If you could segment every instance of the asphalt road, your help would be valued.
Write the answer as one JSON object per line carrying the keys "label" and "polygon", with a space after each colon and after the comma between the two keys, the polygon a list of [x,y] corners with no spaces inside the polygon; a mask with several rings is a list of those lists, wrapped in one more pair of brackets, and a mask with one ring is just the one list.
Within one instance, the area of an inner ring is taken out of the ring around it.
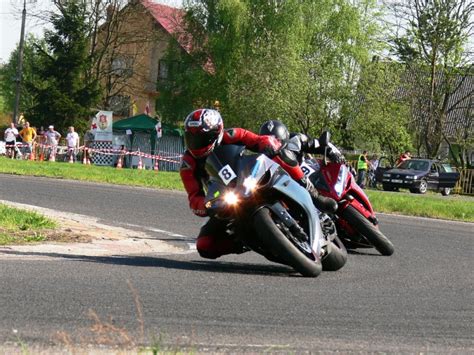
{"label": "asphalt road", "polygon": [[[252,253],[224,257],[214,261],[203,260],[194,252],[171,255],[150,255],[123,257],[70,257],[55,255],[47,260],[39,259],[32,253],[14,258],[0,258],[0,345],[20,339],[25,344],[41,344],[105,342],[110,337],[114,343],[127,343],[129,338],[136,343],[167,345],[172,348],[186,347],[192,351],[271,352],[329,352],[334,351],[416,353],[473,353],[473,224],[458,223],[380,215],[381,229],[395,245],[397,251],[390,257],[379,256],[374,252],[351,254],[345,267],[337,272],[325,272],[315,280],[298,277],[285,267],[273,264]],[[169,231],[182,236],[151,232],[150,237],[166,239],[185,248],[199,228],[200,220],[190,215],[184,193],[109,186],[39,178],[0,175],[0,199],[30,204],[97,217],[110,224],[131,224]],[[93,313],[99,317],[102,324],[98,326]]]}

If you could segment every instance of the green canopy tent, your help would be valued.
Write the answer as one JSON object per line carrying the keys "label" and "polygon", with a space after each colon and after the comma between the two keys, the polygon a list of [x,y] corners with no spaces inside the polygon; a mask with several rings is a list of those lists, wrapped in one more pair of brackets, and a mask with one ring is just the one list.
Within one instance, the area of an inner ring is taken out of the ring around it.
{"label": "green canopy tent", "polygon": [[[158,124],[158,120],[145,114],[140,114],[135,116],[134,116],[117,121],[113,123],[113,128],[114,132],[118,132],[122,133],[128,130],[132,132],[130,139],[131,145],[134,140],[135,133],[149,133],[150,139],[151,154],[154,155],[157,140],[156,129],[156,125]],[[162,124],[162,136],[169,136],[182,137],[184,133],[182,129],[166,124]]]}

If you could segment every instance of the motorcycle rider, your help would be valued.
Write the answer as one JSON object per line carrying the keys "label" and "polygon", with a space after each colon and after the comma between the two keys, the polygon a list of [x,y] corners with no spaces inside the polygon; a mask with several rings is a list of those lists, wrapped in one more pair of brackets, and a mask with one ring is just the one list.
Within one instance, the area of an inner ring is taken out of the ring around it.
{"label": "motorcycle rider", "polygon": [[[323,154],[327,148],[327,155],[330,160],[338,163],[344,161],[343,155],[334,145],[329,142],[325,145],[321,145],[318,139],[311,138],[302,133],[290,133],[287,127],[280,120],[270,120],[261,125],[259,132],[260,135],[266,135],[276,137],[282,144],[278,154],[282,160],[291,165],[300,165],[303,161],[304,153],[317,154]],[[316,189],[312,184],[309,179],[303,176],[299,181],[310,193],[313,199],[315,206],[322,211],[327,212],[335,212],[337,209],[337,202],[330,198],[319,195]]]}
{"label": "motorcycle rider", "polygon": [[268,136],[260,136],[244,129],[238,128],[225,129],[220,113],[216,110],[203,108],[193,111],[186,118],[184,123],[185,133],[184,137],[186,150],[183,156],[180,171],[180,175],[187,193],[190,207],[193,213],[201,217],[211,217],[202,227],[196,241],[196,249],[202,257],[214,259],[223,255],[233,253],[240,253],[245,251],[240,243],[229,237],[226,232],[226,222],[209,215],[205,205],[205,187],[209,178],[205,168],[206,157],[220,144],[235,144],[242,145],[251,150],[264,153],[270,156],[274,156],[280,147],[280,143],[276,138]]}

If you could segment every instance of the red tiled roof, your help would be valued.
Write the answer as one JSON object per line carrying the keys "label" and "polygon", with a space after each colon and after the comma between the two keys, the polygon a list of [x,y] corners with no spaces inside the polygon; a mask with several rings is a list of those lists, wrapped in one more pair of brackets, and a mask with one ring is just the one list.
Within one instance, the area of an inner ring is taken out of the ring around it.
{"label": "red tiled roof", "polygon": [[[142,4],[150,13],[155,19],[164,29],[167,32],[175,38],[179,44],[188,54],[192,54],[192,36],[184,30],[184,17],[186,13],[183,9],[177,8],[162,4],[156,3],[151,0],[142,0]],[[203,67],[206,71],[212,74],[215,72],[214,66],[210,58],[207,63]]]}

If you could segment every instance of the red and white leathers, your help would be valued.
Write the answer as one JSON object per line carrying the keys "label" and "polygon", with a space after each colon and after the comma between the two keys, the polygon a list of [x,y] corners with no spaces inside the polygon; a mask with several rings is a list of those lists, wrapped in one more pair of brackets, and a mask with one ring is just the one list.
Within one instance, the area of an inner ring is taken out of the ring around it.
{"label": "red and white leathers", "polygon": [[[210,177],[205,170],[205,163],[206,157],[198,159],[186,151],[183,156],[180,171],[180,175],[187,193],[190,207],[194,214],[201,217],[207,217],[207,212],[205,206],[205,192],[204,187]],[[201,256],[208,258],[216,258],[222,255],[239,252],[242,248],[225,235],[225,223],[212,217],[202,228],[196,242],[196,247]],[[261,136],[247,130],[239,128],[233,128],[224,131],[223,138],[221,144],[231,144],[244,145],[246,148],[256,152],[264,152],[270,155],[275,155],[282,144],[273,136]],[[274,157],[293,178],[298,179],[304,175],[299,166],[293,167],[286,164],[279,158]]]}

